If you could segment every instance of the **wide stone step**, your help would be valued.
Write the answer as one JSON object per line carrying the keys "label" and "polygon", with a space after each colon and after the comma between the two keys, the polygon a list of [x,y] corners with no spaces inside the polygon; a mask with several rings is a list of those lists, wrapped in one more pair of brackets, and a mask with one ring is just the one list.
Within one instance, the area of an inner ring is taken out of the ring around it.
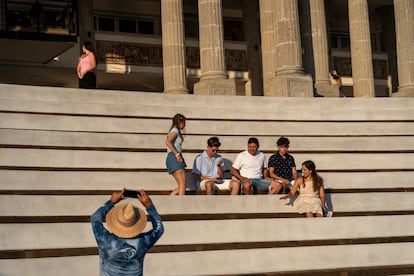
{"label": "wide stone step", "polygon": [[[412,269],[412,243],[361,244],[355,245],[315,246],[277,248],[211,251],[159,253],[151,253],[146,256],[144,267],[144,275],[172,276],[197,275],[237,275],[272,272],[305,272],[310,273],[314,271],[345,270],[350,268],[354,271],[360,269],[380,269],[387,272],[387,268],[392,269],[408,267]],[[55,258],[0,260],[0,265],[2,269],[2,275],[38,275],[38,271],[46,271],[52,275],[72,276],[73,275],[86,276],[99,275],[98,256],[61,257]],[[308,256],[318,256],[318,262]]]}
{"label": "wide stone step", "polygon": [[[187,119],[186,132],[190,135],[247,135],[254,136],[258,135],[289,136],[305,135],[310,136],[362,136],[385,135],[414,135],[414,129],[412,122],[401,122],[389,121],[383,122],[375,121],[371,122],[365,121],[356,123],[351,121],[346,122],[302,121],[221,121],[195,120]],[[131,133],[166,134],[171,124],[171,119],[133,118],[56,115],[30,114],[0,113],[1,118],[0,123],[0,128],[63,131],[107,132],[114,133]]]}
{"label": "wide stone step", "polygon": [[[108,133],[78,132],[37,130],[16,129],[0,129],[0,146],[5,147],[11,146],[18,147],[34,147],[65,148],[74,149],[78,148],[102,150],[145,151],[166,151],[165,140],[167,134],[150,134]],[[412,151],[414,148],[414,136],[338,136],[307,136],[304,134],[300,136],[288,137],[290,141],[290,152],[310,151],[331,152],[336,151],[345,152],[349,151],[356,152],[360,152],[379,151],[383,152]],[[246,135],[242,136],[220,136],[221,146],[220,148],[221,152],[230,151],[240,151],[244,149],[242,146],[246,147],[247,141],[250,136]],[[210,135],[187,135],[184,145],[185,150],[200,151],[204,150]],[[268,152],[272,152],[276,150],[276,142],[279,137],[275,136],[257,136],[260,143],[260,150]],[[390,143],[394,143],[392,147],[389,147]]]}
{"label": "wide stone step", "polygon": [[[169,94],[161,93],[122,91],[101,90],[97,89],[93,90],[83,90],[67,88],[13,85],[5,84],[0,84],[0,98],[5,99],[73,103],[116,104],[127,104],[136,103],[140,105],[163,106],[167,107],[172,106],[182,107],[189,106],[202,108],[206,106],[211,107],[219,106],[228,108],[229,103],[240,109],[247,108],[254,106],[259,106],[265,109],[272,110],[278,107],[295,106],[297,110],[303,111],[307,109],[324,110],[324,109],[335,110],[374,110],[401,109],[399,110],[413,109],[413,105],[414,99],[410,98],[308,98],[282,97],[256,97],[216,95],[212,96],[204,95]],[[204,104],[208,101],[209,105]]]}
{"label": "wide stone step", "polygon": [[[260,243],[267,242],[282,246],[282,242],[297,241],[295,242],[309,241],[316,245],[321,242],[321,236],[326,240],[333,242],[337,240],[353,240],[373,238],[411,237],[414,239],[414,215],[397,215],[395,216],[339,217],[310,220],[302,218],[256,219],[241,220],[237,219],[229,220],[205,220],[183,221],[164,221],[165,232],[156,245],[160,247],[166,245],[176,245],[175,249],[168,250],[181,251],[185,248],[182,245],[213,244],[219,249],[221,244],[237,243]],[[2,240],[0,251],[11,250],[20,250],[97,247],[90,223],[27,223],[25,224],[4,224],[0,230]],[[151,223],[148,222],[145,232],[152,228]],[[36,239],[32,239],[32,233],[36,233]],[[157,252],[162,252],[163,248],[157,248]],[[311,231],[316,228],[319,231]],[[251,244],[251,248],[257,245]]]}
{"label": "wide stone step", "polygon": [[[166,152],[120,152],[85,150],[62,150],[40,149],[0,148],[0,166],[21,167],[64,168],[94,170],[126,170],[149,169],[166,169],[165,161]],[[296,163],[299,169],[301,163],[307,160],[313,160],[319,170],[354,170],[358,171],[369,170],[412,170],[412,164],[414,164],[414,153],[366,153],[362,154],[350,153],[296,153],[295,156]],[[186,152],[183,155],[189,168],[191,168],[194,159],[197,153],[192,153]],[[223,157],[226,161],[227,168],[230,168],[231,164],[236,157],[237,153],[226,153]]]}
{"label": "wide stone step", "polygon": [[[309,102],[318,102],[337,109],[353,107],[358,108],[366,106],[376,108],[369,105],[374,100],[379,104],[381,108],[393,106],[396,108],[413,107],[410,104],[411,98],[307,98],[283,97],[255,97],[218,95],[210,96],[206,95],[172,94],[136,91],[99,90],[101,89],[88,90],[67,88],[38,86],[20,85],[0,84],[0,98],[7,99],[14,99],[40,101],[49,101],[83,103],[81,102],[115,104],[130,103],[135,101],[145,105],[165,105],[165,106],[185,104],[197,102],[201,100],[210,99],[214,105],[218,105],[227,106],[228,101],[223,101],[230,99],[235,103],[240,104],[246,104],[242,107],[248,107],[250,102],[265,104],[279,101],[282,103],[295,103],[299,106],[304,106]],[[342,103],[342,105],[332,106],[333,102]]]}
{"label": "wide stone step", "polygon": [[[128,172],[119,172],[105,171],[101,172],[81,171],[48,171],[26,170],[0,170],[0,180],[1,178],[0,192],[5,191],[13,191],[17,193],[20,191],[30,191],[34,193],[37,191],[80,191],[78,193],[92,191],[112,191],[120,189],[120,187],[138,188],[154,192],[159,191],[169,191],[176,187],[176,182],[166,171],[160,172],[148,171]],[[349,172],[321,172],[320,174],[323,178],[326,189],[358,190],[395,189],[414,189],[414,171],[355,172],[351,171]],[[191,173],[188,173],[188,178],[192,178]]]}
{"label": "wide stone step", "polygon": [[[228,106],[223,106],[223,103],[211,104],[210,98],[200,98],[198,102],[192,102],[188,104],[172,105],[158,105],[151,103],[146,104],[140,103],[138,109],[136,104],[132,102],[124,103],[113,102],[109,103],[72,102],[50,101],[42,101],[19,99],[2,99],[0,102],[0,111],[63,114],[86,115],[113,116],[156,117],[163,117],[172,118],[178,111],[189,118],[218,119],[218,120],[239,118],[237,119],[258,120],[268,119],[275,120],[315,120],[332,121],[345,120],[358,121],[365,120],[369,121],[376,120],[413,120],[413,108],[409,106],[405,109],[392,107],[384,107],[379,113],[377,109],[366,107],[358,109],[350,105],[345,109],[332,108],[331,105],[340,104],[342,106],[343,102],[332,103],[314,102],[314,100],[310,100],[305,108],[299,112],[295,109],[284,109],[280,112],[278,106],[297,105],[303,105],[291,100],[285,102],[277,98],[271,99],[264,103],[254,104],[254,100],[247,106],[243,108],[238,107],[233,109],[231,113],[227,112]],[[224,103],[233,102],[233,98],[223,98]],[[246,101],[253,99],[244,97],[243,100]],[[276,108],[277,112],[270,112],[268,111]],[[207,106],[205,100],[210,103]],[[197,95],[193,98],[198,99]],[[256,108],[260,106],[263,108]]]}
{"label": "wide stone step", "polygon": [[[158,195],[152,195],[152,199],[161,215],[212,214],[226,214],[289,213],[296,213],[291,204],[293,200],[280,200],[280,195],[229,196],[231,195],[213,196],[189,195],[182,197],[178,197]],[[11,217],[16,216],[89,216],[108,199],[110,195],[0,195],[0,217],[5,216]],[[383,212],[414,211],[414,192],[371,192],[359,193],[337,193],[327,194],[327,206],[335,212]],[[125,202],[137,203],[136,199],[125,199]]]}

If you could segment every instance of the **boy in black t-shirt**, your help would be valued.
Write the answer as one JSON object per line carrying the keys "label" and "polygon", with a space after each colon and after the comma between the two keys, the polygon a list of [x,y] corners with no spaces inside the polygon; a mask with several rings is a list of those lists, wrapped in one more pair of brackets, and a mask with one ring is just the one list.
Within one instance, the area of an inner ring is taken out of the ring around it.
{"label": "boy in black t-shirt", "polygon": [[289,192],[295,180],[298,176],[296,169],[295,161],[293,156],[288,153],[288,150],[290,142],[289,139],[282,136],[277,141],[278,151],[269,158],[268,166],[269,172],[269,176],[283,185],[282,193],[286,193]]}

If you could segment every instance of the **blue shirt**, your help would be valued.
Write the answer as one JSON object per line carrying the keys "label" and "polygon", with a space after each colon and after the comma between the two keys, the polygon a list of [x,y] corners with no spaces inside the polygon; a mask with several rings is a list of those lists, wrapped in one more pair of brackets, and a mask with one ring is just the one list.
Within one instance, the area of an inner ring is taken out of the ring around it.
{"label": "blue shirt", "polygon": [[[203,153],[198,154],[195,158],[193,165],[192,172],[193,174],[197,174],[208,178],[221,178],[218,171],[218,167],[217,165],[220,160],[222,160],[222,158],[220,154],[215,154],[212,159],[208,155],[206,151],[201,152]],[[224,172],[224,162],[221,162],[221,167]]]}
{"label": "blue shirt", "polygon": [[100,267],[100,276],[125,276],[129,275],[139,276],[143,275],[143,266],[145,254],[163,234],[164,230],[161,218],[153,205],[146,208],[151,220],[153,229],[148,232],[139,234],[138,236],[130,239],[121,238],[111,233],[104,227],[103,222],[104,219],[109,210],[114,207],[113,202],[109,200],[91,216],[91,222],[96,241],[97,241],[99,251]]}

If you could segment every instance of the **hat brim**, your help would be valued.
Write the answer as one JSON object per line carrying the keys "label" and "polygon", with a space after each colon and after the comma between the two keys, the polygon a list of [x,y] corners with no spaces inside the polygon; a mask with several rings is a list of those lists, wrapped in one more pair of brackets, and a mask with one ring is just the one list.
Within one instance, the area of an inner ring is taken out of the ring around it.
{"label": "hat brim", "polygon": [[138,236],[145,228],[147,221],[147,217],[145,211],[140,208],[134,206],[134,209],[138,210],[139,214],[139,219],[132,225],[128,227],[121,225],[117,219],[118,215],[122,212],[122,208],[128,204],[115,205],[107,214],[106,217],[106,224],[109,231],[119,237],[124,238],[132,238]]}

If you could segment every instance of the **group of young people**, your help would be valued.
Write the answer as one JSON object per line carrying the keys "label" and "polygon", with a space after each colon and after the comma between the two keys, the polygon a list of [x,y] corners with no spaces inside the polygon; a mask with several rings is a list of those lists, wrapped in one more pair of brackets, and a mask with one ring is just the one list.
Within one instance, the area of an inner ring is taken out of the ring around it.
{"label": "group of young people", "polygon": [[[192,173],[200,190],[205,191],[207,195],[213,195],[219,190],[229,190],[231,195],[250,195],[260,191],[270,194],[285,194],[279,199],[285,199],[294,197],[298,191],[299,195],[294,201],[294,207],[300,214],[304,214],[308,217],[322,217],[326,209],[326,201],[323,180],[317,172],[314,162],[310,160],[303,162],[301,170],[301,176],[298,175],[294,157],[288,152],[290,141],[285,137],[281,137],[276,141],[278,151],[272,155],[267,164],[265,154],[259,150],[259,140],[254,137],[248,138],[247,149],[239,153],[230,168],[231,178],[225,179],[224,174],[225,170],[223,158],[218,152],[221,145],[218,137],[209,137],[206,149],[195,157],[192,169]],[[166,164],[168,171],[175,179],[178,187],[172,191],[170,195],[185,195],[186,187],[186,176],[185,169],[187,165],[182,154],[183,150],[182,145],[184,140],[182,132],[186,125],[186,117],[181,114],[176,114],[173,118],[172,124],[166,139],[167,153]]]}
{"label": "group of young people", "polygon": [[[218,137],[212,137],[207,140],[207,148],[195,158],[193,165],[192,172],[201,190],[205,190],[207,195],[212,195],[218,190],[228,189],[232,195],[244,194],[249,195],[257,191],[265,191],[270,194],[285,194],[279,199],[286,199],[294,196],[298,190],[299,195],[294,202],[294,206],[299,213],[305,213],[307,217],[321,217],[326,210],[323,180],[317,173],[314,162],[309,160],[302,163],[301,176],[297,174],[294,157],[288,153],[289,141],[286,137],[280,137],[277,142],[278,151],[270,157],[267,165],[265,154],[259,150],[259,140],[254,137],[249,138],[247,144],[247,150],[240,152],[231,166],[232,179],[224,179],[224,163],[223,158],[218,152],[221,145]],[[142,189],[136,194],[137,200],[145,207],[146,211],[130,203],[120,203],[125,197],[125,189],[113,193],[108,201],[94,212],[91,218],[92,227],[99,251],[99,257],[100,275],[142,275],[145,255],[164,233],[164,228],[161,218],[150,197]],[[170,195],[184,195],[186,190],[186,176],[185,172],[186,164],[182,154],[183,130],[186,124],[186,117],[181,114],[176,114],[166,140],[167,152],[166,164],[169,172],[177,182],[178,187],[172,191]],[[147,232],[143,232],[147,222],[146,212],[152,223],[152,229]]]}

